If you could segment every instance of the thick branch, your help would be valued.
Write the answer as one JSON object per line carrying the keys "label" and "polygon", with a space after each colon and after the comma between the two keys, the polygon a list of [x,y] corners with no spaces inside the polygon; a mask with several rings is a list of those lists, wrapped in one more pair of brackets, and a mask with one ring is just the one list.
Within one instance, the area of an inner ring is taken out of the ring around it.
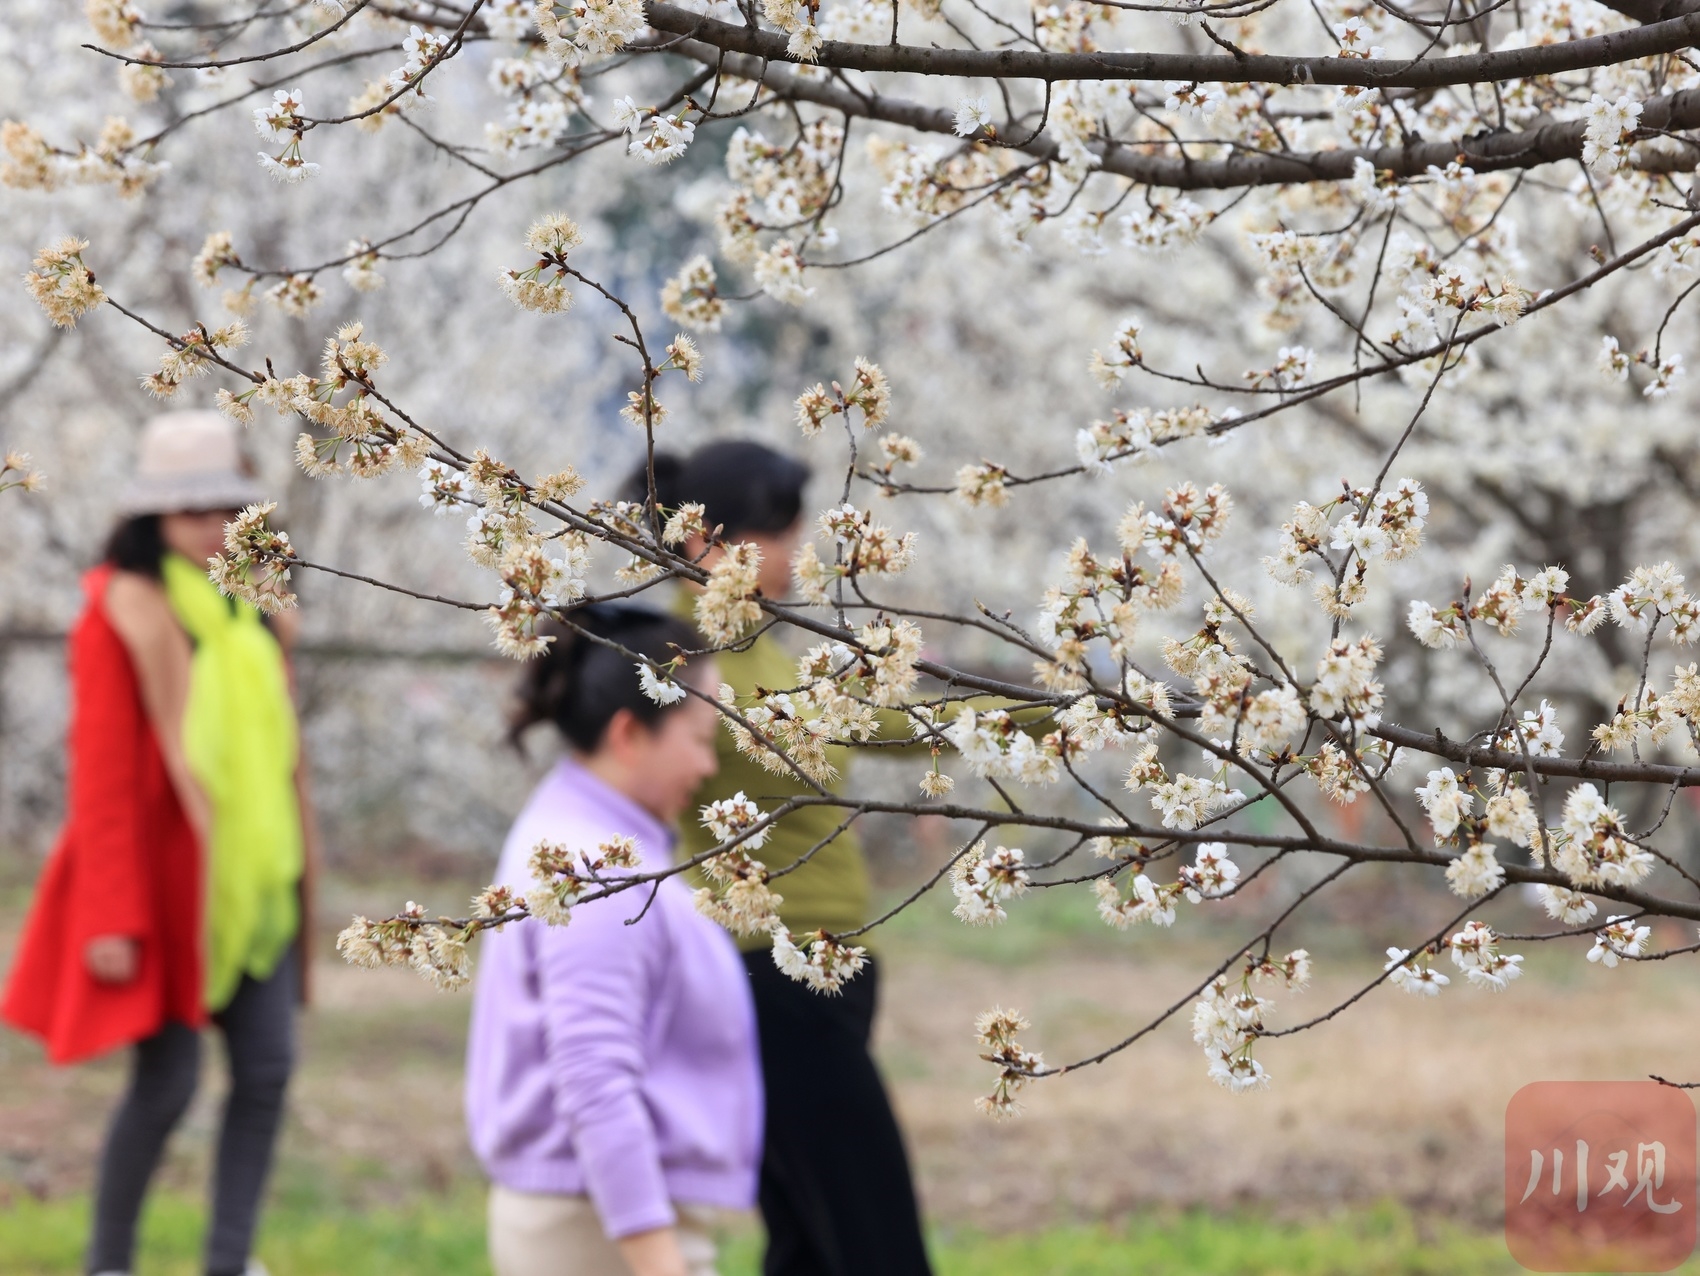
{"label": "thick branch", "polygon": [[1672,20],[1700,10],[1700,0],[1598,0],[1606,7],[1643,24],[1650,24]]}
{"label": "thick branch", "polygon": [[1392,724],[1383,723],[1372,729],[1370,733],[1391,743],[1469,766],[1518,771],[1528,768],[1540,775],[1603,781],[1607,783],[1652,783],[1677,787],[1700,787],[1700,768],[1648,763],[1617,763],[1555,757],[1531,757],[1526,760],[1520,755],[1448,739],[1436,731],[1429,734]]}
{"label": "thick branch", "polygon": [[[1266,55],[1192,54],[1127,52],[1063,53],[1014,50],[982,50],[824,42],[815,63],[823,68],[988,79],[1162,81],[1299,85],[1352,85],[1376,88],[1427,88],[1546,76],[1677,52],[1700,40],[1700,12],[1580,40],[1462,56],[1430,59],[1370,59]],[[647,5],[648,22],[657,30],[701,40],[723,50],[790,64],[798,61],[787,53],[787,37],[779,32],[723,22],[654,0]]]}
{"label": "thick branch", "polygon": [[[1102,151],[1101,171],[1150,185],[1174,189],[1228,189],[1261,185],[1350,180],[1358,158],[1400,177],[1414,176],[1458,160],[1478,172],[1524,168],[1581,158],[1586,121],[1574,121],[1453,141],[1415,142],[1402,146],[1334,150],[1304,154],[1239,152],[1218,161],[1145,154],[1116,145]],[[872,93],[860,93],[823,78],[799,76],[793,69],[758,57],[724,53],[714,45],[691,39],[672,39],[649,46],[719,68],[728,75],[762,84],[782,98],[813,103],[842,113],[942,135],[954,135],[955,117],[951,110]],[[1700,90],[1689,90],[1647,101],[1641,119],[1644,131],[1676,131],[1700,126]],[[1043,134],[1017,149],[1040,160],[1057,160],[1061,149],[1050,136]],[[1647,167],[1660,167],[1658,155],[1648,158]],[[1691,150],[1681,168],[1694,167]]]}

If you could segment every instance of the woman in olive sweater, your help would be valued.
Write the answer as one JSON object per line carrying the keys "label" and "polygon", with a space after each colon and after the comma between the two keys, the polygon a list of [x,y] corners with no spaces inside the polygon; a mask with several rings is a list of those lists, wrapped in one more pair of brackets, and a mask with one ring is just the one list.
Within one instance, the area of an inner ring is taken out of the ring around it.
{"label": "woman in olive sweater", "polygon": [[[877,956],[835,996],[823,995],[777,970],[764,935],[741,942],[754,994],[766,1093],[767,1121],[759,1201],[768,1234],[763,1276],[927,1276],[930,1272],[909,1165],[897,1122],[869,1049],[880,971]],[[728,541],[754,542],[762,550],[761,589],[771,599],[790,595],[790,562],[798,540],[807,467],[754,441],[724,441],[707,445],[687,457],[656,456],[657,498],[668,509],[693,500],[705,506],[705,523]],[[859,838],[846,830],[783,879],[781,919],[793,934],[854,930],[871,919],[869,874]],[[698,794],[702,803],[742,790],[766,808],[809,791],[795,775],[771,773],[737,750],[729,732],[718,735],[719,774]],[[759,687],[782,688],[796,683],[796,660],[768,633],[744,648],[716,654],[720,677],[744,697]],[[775,870],[789,867],[834,833],[843,812],[811,805],[784,816],[764,844],[762,858]],[[715,845],[707,829],[687,820],[678,853],[692,856]],[[829,748],[835,791],[846,787],[851,751]],[[706,548],[700,541],[685,550],[694,558]],[[681,597],[680,612],[688,614],[694,599]]]}

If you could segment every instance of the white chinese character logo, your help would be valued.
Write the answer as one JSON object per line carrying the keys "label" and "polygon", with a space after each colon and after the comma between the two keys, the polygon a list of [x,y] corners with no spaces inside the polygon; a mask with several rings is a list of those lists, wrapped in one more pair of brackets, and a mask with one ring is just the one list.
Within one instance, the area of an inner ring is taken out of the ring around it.
{"label": "white chinese character logo", "polygon": [[[1638,1181],[1631,1192],[1625,1170],[1630,1158],[1627,1150],[1616,1151],[1606,1158],[1606,1182],[1595,1195],[1596,1199],[1618,1189],[1628,1193],[1621,1205],[1626,1208],[1645,1192],[1646,1206],[1657,1214],[1670,1214],[1682,1209],[1681,1202],[1673,1198],[1663,1203],[1655,1201],[1655,1191],[1664,1187],[1666,1151],[1662,1142],[1637,1143],[1635,1157]],[[1580,1139],[1575,1143],[1574,1165],[1576,1210],[1581,1213],[1588,1208],[1588,1168],[1589,1145]],[[1546,1158],[1540,1150],[1532,1149],[1529,1181],[1519,1204],[1527,1202],[1540,1185]],[[1550,1190],[1556,1197],[1563,1189],[1565,1155],[1563,1149],[1553,1148]]]}

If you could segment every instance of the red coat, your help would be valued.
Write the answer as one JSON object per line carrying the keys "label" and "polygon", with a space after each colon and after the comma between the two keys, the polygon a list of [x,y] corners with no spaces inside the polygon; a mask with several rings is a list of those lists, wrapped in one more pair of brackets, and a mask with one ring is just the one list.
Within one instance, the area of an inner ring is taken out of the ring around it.
{"label": "red coat", "polygon": [[[170,1019],[199,1027],[205,1020],[201,945],[202,894],[199,845],[170,781],[127,650],[104,614],[104,596],[113,569],[101,566],[83,578],[87,604],[68,640],[72,709],[69,739],[67,817],[61,836],[42,874],[0,1005],[0,1019],[43,1039],[53,1063],[68,1063],[148,1037]],[[83,963],[83,947],[93,937],[117,934],[140,941],[140,973],[125,985],[100,984],[91,977]]]}

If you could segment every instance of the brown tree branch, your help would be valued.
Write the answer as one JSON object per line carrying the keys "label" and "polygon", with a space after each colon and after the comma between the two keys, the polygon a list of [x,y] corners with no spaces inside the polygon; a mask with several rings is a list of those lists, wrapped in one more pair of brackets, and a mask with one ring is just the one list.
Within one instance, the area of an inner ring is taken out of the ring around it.
{"label": "brown tree branch", "polygon": [[[1530,168],[1549,163],[1580,159],[1586,122],[1550,123],[1535,129],[1395,146],[1332,150],[1306,154],[1238,152],[1224,159],[1196,160],[1178,156],[1146,154],[1117,144],[1103,149],[1100,171],[1168,189],[1227,189],[1261,185],[1350,180],[1357,160],[1366,159],[1377,169],[1405,178],[1458,161],[1478,172]],[[778,96],[928,133],[954,135],[955,119],[953,111],[874,93],[858,93],[827,79],[801,76],[792,67],[749,55],[724,52],[712,44],[690,39],[672,39],[647,46],[720,68],[726,74],[762,84]],[[1641,119],[1643,134],[1700,127],[1700,90],[1687,90],[1645,102]],[[1013,148],[1042,161],[1058,160],[1061,148],[1048,134]],[[1637,165],[1652,169],[1694,166],[1691,149],[1673,165],[1656,153]]]}
{"label": "brown tree branch", "polygon": [[1666,21],[1692,13],[1700,8],[1700,0],[1598,0],[1602,5],[1643,24],[1649,24]]}
{"label": "brown tree branch", "polygon": [[[1677,52],[1700,40],[1700,12],[1580,40],[1454,57],[1427,59],[1389,59],[1127,52],[1069,53],[855,44],[841,41],[823,42],[815,64],[823,68],[985,79],[1160,81],[1355,86],[1379,88],[1429,88],[1552,75]],[[787,53],[787,37],[779,32],[727,23],[656,0],[647,5],[648,22],[656,30],[700,40],[724,50],[794,65],[798,60]]]}
{"label": "brown tree branch", "polygon": [[[1529,757],[1526,765],[1538,775],[1602,781],[1606,783],[1653,783],[1678,787],[1700,787],[1700,768],[1648,763],[1614,763],[1562,757]],[[1438,731],[1427,733],[1383,722],[1369,733],[1401,747],[1419,751],[1469,766],[1518,771],[1524,770],[1525,761],[1522,755],[1447,739]]]}

